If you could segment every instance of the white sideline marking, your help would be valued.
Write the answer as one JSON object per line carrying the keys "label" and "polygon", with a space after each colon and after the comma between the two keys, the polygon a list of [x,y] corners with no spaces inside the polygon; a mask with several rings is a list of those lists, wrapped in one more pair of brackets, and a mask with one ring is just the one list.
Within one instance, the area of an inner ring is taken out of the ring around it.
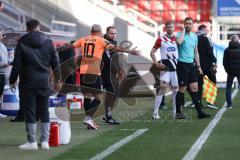
{"label": "white sideline marking", "polygon": [[[223,114],[227,109],[226,107],[227,105],[226,101],[223,106],[218,112],[215,116],[214,118],[205,129],[200,136],[192,146],[191,148],[183,158],[182,160],[194,160],[197,155],[201,149],[203,145],[206,141],[209,136],[213,130],[214,129],[221,118]],[[238,89],[235,89],[232,94],[232,99],[237,95]]]}
{"label": "white sideline marking", "polygon": [[124,131],[126,131],[137,130],[139,129],[130,128],[132,129],[126,129],[122,128],[124,129],[118,129]]}
{"label": "white sideline marking", "polygon": [[141,135],[149,129],[138,129],[137,131],[123,139],[114,144],[110,146],[106,149],[100,153],[90,159],[91,160],[101,160],[103,159],[112,153],[117,150],[124,145],[137,137]]}

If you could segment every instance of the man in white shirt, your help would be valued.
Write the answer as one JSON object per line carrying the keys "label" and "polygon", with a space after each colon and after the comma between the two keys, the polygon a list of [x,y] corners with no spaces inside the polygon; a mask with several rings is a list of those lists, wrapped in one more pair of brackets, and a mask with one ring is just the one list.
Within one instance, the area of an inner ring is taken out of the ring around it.
{"label": "man in white shirt", "polygon": [[[4,90],[6,75],[5,77],[7,67],[9,66],[8,61],[8,52],[6,47],[1,41],[3,39],[2,35],[2,31],[0,31],[0,97],[2,97],[2,95]],[[7,117],[7,116],[0,113],[0,118],[4,118]]]}

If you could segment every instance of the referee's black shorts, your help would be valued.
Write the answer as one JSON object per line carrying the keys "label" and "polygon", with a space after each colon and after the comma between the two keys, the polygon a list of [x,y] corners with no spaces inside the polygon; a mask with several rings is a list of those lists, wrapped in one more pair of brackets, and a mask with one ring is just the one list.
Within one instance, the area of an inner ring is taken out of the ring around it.
{"label": "referee's black shorts", "polygon": [[179,86],[186,86],[191,83],[198,82],[197,74],[196,69],[194,63],[187,63],[178,61],[177,68],[177,73]]}

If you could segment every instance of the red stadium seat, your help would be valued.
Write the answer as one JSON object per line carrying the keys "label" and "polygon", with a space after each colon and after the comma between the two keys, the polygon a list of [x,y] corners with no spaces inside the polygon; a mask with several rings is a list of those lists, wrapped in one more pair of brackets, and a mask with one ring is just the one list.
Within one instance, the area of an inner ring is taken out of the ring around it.
{"label": "red stadium seat", "polygon": [[198,12],[196,11],[188,11],[187,14],[187,16],[192,18],[194,20],[199,20]]}
{"label": "red stadium seat", "polygon": [[158,23],[163,21],[162,14],[162,12],[160,11],[151,11],[151,15],[150,16],[154,21],[158,22]]}
{"label": "red stadium seat", "polygon": [[152,0],[151,2],[150,0],[151,6],[151,10],[154,11],[159,10],[157,11],[162,10],[163,10],[163,4],[158,0]]}
{"label": "red stadium seat", "polygon": [[163,11],[162,13],[163,21],[174,20],[175,19],[175,15],[174,15],[173,11]]}
{"label": "red stadium seat", "polygon": [[200,21],[210,21],[210,15],[211,17],[210,11],[204,11],[202,10],[200,14]]}
{"label": "red stadium seat", "polygon": [[174,10],[175,8],[174,3],[173,5],[173,1],[162,1],[163,5],[163,10]]}
{"label": "red stadium seat", "polygon": [[140,8],[146,10],[150,10],[151,8],[150,2],[147,0],[138,0],[138,8]]}
{"label": "red stadium seat", "polygon": [[188,3],[188,10],[192,10],[197,11],[198,7],[198,5],[199,5],[197,0],[189,0]]}
{"label": "red stadium seat", "polygon": [[188,8],[188,7],[184,0],[176,0],[175,2],[175,6],[176,10],[187,10]]}
{"label": "red stadium seat", "polygon": [[186,17],[186,12],[184,11],[175,11],[175,21],[183,21]]}
{"label": "red stadium seat", "polygon": [[144,15],[149,16],[150,5],[149,1],[143,0],[139,0],[138,3],[138,11]]}
{"label": "red stadium seat", "polygon": [[138,6],[135,2],[134,0],[125,0],[124,3],[125,7],[127,8],[131,8],[137,10],[138,10]]}
{"label": "red stadium seat", "polygon": [[200,3],[201,10],[211,10],[211,1],[209,0],[201,0]]}
{"label": "red stadium seat", "polygon": [[175,22],[175,30],[176,32],[180,32],[181,30],[181,26],[183,26],[182,22],[177,23],[179,22]]}
{"label": "red stadium seat", "polygon": [[150,14],[148,10],[143,9],[139,9],[139,12],[144,15],[147,16],[151,15]]}

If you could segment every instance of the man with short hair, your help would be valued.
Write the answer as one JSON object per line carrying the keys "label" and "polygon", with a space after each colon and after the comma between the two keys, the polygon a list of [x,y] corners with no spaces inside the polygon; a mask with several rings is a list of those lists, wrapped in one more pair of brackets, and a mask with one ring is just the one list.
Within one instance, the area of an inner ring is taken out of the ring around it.
{"label": "man with short hair", "polygon": [[184,27],[183,27],[181,32],[178,32],[176,36],[177,38],[176,43],[177,41],[178,46],[179,60],[178,58],[177,72],[179,85],[179,89],[177,94],[176,97],[176,114],[175,118],[178,119],[182,119],[187,118],[182,114],[181,109],[181,104],[184,100],[184,93],[186,90],[188,85],[190,96],[191,96],[196,109],[198,114],[198,119],[206,118],[210,117],[210,115],[203,112],[201,106],[200,99],[198,93],[198,84],[197,75],[195,69],[196,66],[197,68],[198,73],[203,75],[199,60],[199,56],[197,47],[198,41],[197,36],[192,32],[191,31],[193,25],[193,21],[192,18],[188,17],[184,19]]}
{"label": "man with short hair", "polygon": [[93,120],[93,116],[101,102],[101,87],[102,83],[101,74],[101,69],[100,67],[104,50],[108,49],[112,51],[119,52],[126,52],[137,56],[140,52],[136,50],[123,49],[111,43],[102,37],[102,30],[100,25],[94,24],[91,28],[91,35],[81,38],[74,43],[73,45],[69,45],[63,46],[63,50],[68,49],[73,47],[76,48],[81,48],[81,56],[80,77],[81,91],[84,95],[84,107],[86,115],[84,119],[83,123],[86,124],[89,129],[98,129],[99,127]]}
{"label": "man with short hair", "polygon": [[[196,34],[198,37],[198,48],[200,63],[203,73],[203,74],[208,76],[209,80],[211,80],[215,85],[216,83],[216,78],[217,60],[213,52],[213,46],[212,42],[210,38],[207,34],[208,33],[207,26],[203,24],[198,27],[198,32],[197,30]],[[203,82],[203,78],[202,76],[198,76],[198,91],[200,99],[201,101],[202,94]],[[206,105],[210,108],[218,109],[216,108],[219,108],[209,103]]]}
{"label": "man with short hair", "polygon": [[[101,74],[103,82],[103,88],[105,88],[106,92],[105,100],[104,104],[105,108],[105,115],[103,119],[104,122],[109,124],[116,125],[120,124],[119,122],[115,120],[112,116],[112,111],[118,95],[118,81],[122,79],[124,75],[124,71],[119,65],[117,52],[109,51],[109,49],[105,50],[102,58],[102,62],[103,68],[102,66]],[[117,34],[117,29],[113,26],[109,26],[106,30],[106,35],[105,33],[104,38],[110,42],[112,44],[117,45],[117,40],[116,42]]]}
{"label": "man with short hair", "polygon": [[54,79],[57,84],[59,84],[60,76],[59,59],[53,44],[52,40],[50,40],[46,34],[40,31],[40,21],[33,19],[28,21],[26,25],[28,33],[24,35],[20,38],[16,47],[15,55],[14,57],[13,66],[10,77],[10,87],[14,91],[16,82],[19,75],[19,90],[20,102],[24,109],[25,118],[26,122],[27,138],[27,143],[19,146],[20,149],[25,150],[38,150],[37,138],[36,111],[41,122],[41,136],[40,138],[41,148],[48,150],[49,148],[49,140],[50,124],[48,106],[48,101],[49,97],[52,92],[49,82],[49,78],[52,68],[54,75]]}
{"label": "man with short hair", "polygon": [[[153,108],[153,113],[152,117],[155,121],[155,119],[160,119],[158,111],[160,105],[163,97],[169,84],[170,84],[172,92],[173,104],[173,115],[175,115],[175,109],[176,105],[175,104],[175,100],[178,89],[178,80],[176,71],[178,54],[176,39],[174,35],[173,36],[174,30],[174,23],[171,21],[167,21],[165,24],[166,29],[167,33],[156,40],[156,41],[150,53],[152,59],[155,65],[159,70],[164,69],[166,70],[160,72],[160,85],[159,90],[156,96],[155,102]],[[159,64],[154,54],[157,50],[159,47],[160,49],[160,55],[161,59]]]}
{"label": "man with short hair", "polygon": [[235,34],[231,36],[231,40],[229,42],[229,46],[224,50],[223,65],[225,70],[227,74],[226,90],[226,94],[227,108],[232,108],[232,86],[234,78],[236,77],[238,81],[238,86],[240,89],[240,40],[239,36]]}

